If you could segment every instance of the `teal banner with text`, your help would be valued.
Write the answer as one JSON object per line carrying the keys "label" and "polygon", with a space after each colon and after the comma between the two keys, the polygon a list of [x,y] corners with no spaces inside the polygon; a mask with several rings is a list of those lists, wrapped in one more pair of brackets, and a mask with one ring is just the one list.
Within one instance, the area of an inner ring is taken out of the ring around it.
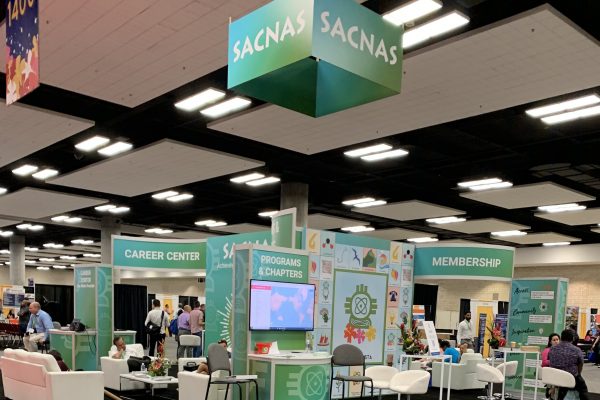
{"label": "teal banner with text", "polygon": [[148,269],[163,269],[172,271],[181,270],[185,271],[204,270],[206,263],[206,242],[198,240],[164,240],[144,238],[138,238],[122,236],[113,236],[113,265],[115,268]]}

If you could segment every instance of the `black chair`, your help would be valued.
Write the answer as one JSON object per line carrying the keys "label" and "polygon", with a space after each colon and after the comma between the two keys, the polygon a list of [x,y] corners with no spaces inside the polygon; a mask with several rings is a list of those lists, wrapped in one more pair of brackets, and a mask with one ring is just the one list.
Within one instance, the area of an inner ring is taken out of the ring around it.
{"label": "black chair", "polygon": [[48,353],[51,347],[50,346],[50,341],[51,340],[47,339],[45,341],[38,343],[38,348],[41,352],[42,353]]}
{"label": "black chair", "polygon": [[[369,377],[365,376],[365,358],[361,350],[355,346],[348,344],[344,344],[335,348],[331,359],[331,371],[330,394],[330,400],[332,397],[333,381],[342,381],[342,399],[345,399],[345,382],[361,382],[361,398],[364,392],[364,386],[365,382],[370,382],[371,392],[371,399],[373,399],[373,380]],[[343,367],[362,366],[362,375],[350,376],[352,375],[340,375],[334,376],[333,367]]]}
{"label": "black chair", "polygon": [[[208,386],[206,391],[205,400],[208,399],[211,384],[222,384],[226,385],[225,399],[228,399],[228,394],[229,386],[233,384],[239,388],[241,398],[243,394],[241,384],[253,382],[255,387],[255,400],[259,400],[257,380],[249,378],[239,378],[231,375],[231,366],[228,353],[226,349],[221,344],[213,343],[208,347],[207,356],[207,361],[209,372],[209,377]],[[213,378],[212,374],[219,371],[226,371],[228,376],[216,378]]]}

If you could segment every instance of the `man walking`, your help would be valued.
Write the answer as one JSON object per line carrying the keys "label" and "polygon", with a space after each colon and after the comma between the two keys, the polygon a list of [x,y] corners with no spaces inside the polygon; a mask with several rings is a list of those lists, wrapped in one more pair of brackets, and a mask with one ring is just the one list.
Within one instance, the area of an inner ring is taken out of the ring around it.
{"label": "man walking", "polygon": [[49,314],[42,310],[40,304],[37,302],[32,302],[29,306],[30,317],[23,340],[25,349],[31,352],[38,352],[38,343],[42,343],[49,339],[49,330],[54,328],[53,325],[52,320]]}
{"label": "man walking", "polygon": [[154,356],[155,352],[155,347],[158,347],[158,351],[160,352],[160,347],[164,344],[166,329],[168,325],[168,316],[163,309],[162,311],[160,300],[154,299],[152,303],[153,304],[153,308],[148,314],[145,321],[145,325],[148,330],[148,334],[150,338],[149,356]]}
{"label": "man walking", "polygon": [[471,320],[471,312],[467,311],[464,315],[464,320],[459,323],[457,333],[457,342],[459,345],[466,344],[469,349],[474,349],[474,338],[475,336]]}
{"label": "man walking", "polygon": [[190,313],[190,324],[191,334],[201,337],[201,343],[199,347],[194,348],[193,353],[194,358],[200,357],[202,353],[202,334],[204,327],[204,314],[201,309],[201,305],[199,301],[195,301],[194,305],[194,309]]}
{"label": "man walking", "polygon": [[[191,308],[188,304],[183,307],[183,312],[179,316],[177,321],[178,327],[178,344],[179,342],[179,338],[183,335],[191,335],[190,316]],[[184,356],[184,352],[187,357],[190,357],[194,354],[188,346],[184,347],[180,345],[177,351],[177,358],[180,358]]]}
{"label": "man walking", "polygon": [[[579,400],[588,400],[587,389],[586,383],[581,374],[583,367],[584,359],[582,351],[576,346],[572,344],[574,337],[572,329],[567,329],[561,332],[561,342],[550,348],[549,355],[550,367],[559,369],[571,373],[575,378],[575,388],[579,393]],[[558,400],[563,400],[567,394],[568,388],[559,388]]]}

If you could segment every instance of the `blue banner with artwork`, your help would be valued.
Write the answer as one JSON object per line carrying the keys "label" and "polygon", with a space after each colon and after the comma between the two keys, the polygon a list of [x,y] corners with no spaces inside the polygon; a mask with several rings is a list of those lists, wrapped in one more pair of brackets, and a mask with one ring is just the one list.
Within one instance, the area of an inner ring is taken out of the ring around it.
{"label": "blue banner with artwork", "polygon": [[39,35],[38,0],[6,0],[6,55],[6,103],[11,104],[17,101],[38,87],[40,83],[39,74]]}

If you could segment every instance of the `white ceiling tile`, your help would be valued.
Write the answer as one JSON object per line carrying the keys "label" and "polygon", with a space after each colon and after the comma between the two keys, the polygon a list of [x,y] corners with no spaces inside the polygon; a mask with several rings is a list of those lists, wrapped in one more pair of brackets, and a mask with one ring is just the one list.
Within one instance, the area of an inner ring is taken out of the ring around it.
{"label": "white ceiling tile", "polygon": [[226,225],[228,226],[216,227],[213,229],[216,231],[234,233],[245,233],[265,231],[270,231],[271,227],[270,226],[260,225],[248,223],[241,223],[243,224]]}
{"label": "white ceiling tile", "polygon": [[21,220],[14,220],[4,219],[0,219],[0,228],[1,228],[13,225],[18,224],[22,222]]}
{"label": "white ceiling tile", "polygon": [[352,211],[359,213],[402,221],[451,216],[463,214],[466,212],[459,210],[450,208],[418,200],[402,201],[404,202],[391,203],[386,205],[366,208],[353,208]]}
{"label": "white ceiling tile", "polygon": [[501,240],[524,245],[531,244],[553,243],[560,242],[573,242],[580,241],[581,239],[573,237],[552,232],[548,232],[546,233],[534,233],[523,236],[507,237],[501,238]]}
{"label": "white ceiling tile", "polygon": [[4,166],[89,128],[94,126],[94,122],[75,117],[21,104],[0,107],[0,167]]}
{"label": "white ceiling tile", "polygon": [[535,216],[541,218],[560,223],[573,226],[580,225],[588,225],[600,223],[600,208],[591,208],[586,210],[555,213],[536,213]]}
{"label": "white ceiling tile", "polygon": [[560,185],[550,182],[542,182],[542,183],[514,186],[510,188],[489,190],[488,191],[461,193],[462,197],[508,209],[514,209],[539,206],[560,204],[595,200],[595,197],[587,195]]}
{"label": "white ceiling tile", "polygon": [[367,225],[370,223],[362,221],[332,216],[324,214],[318,213],[308,215],[308,228],[313,229],[327,230],[330,229],[338,229],[344,227]]}
{"label": "white ceiling tile", "polygon": [[189,230],[191,231],[185,231],[175,232],[166,236],[171,237],[169,238],[186,239],[203,239],[211,237],[218,236],[218,234],[209,233],[197,231],[193,231]]}
{"label": "white ceiling tile", "polygon": [[366,232],[358,233],[357,235],[373,237],[389,240],[403,240],[411,238],[426,237],[437,237],[437,235],[430,233],[398,228],[393,228],[389,229],[376,230],[371,232]]}
{"label": "white ceiling tile", "polygon": [[[600,85],[600,75],[596,72],[600,61],[600,47],[550,6],[546,5],[504,21],[472,31],[408,54],[405,58],[402,94],[319,118],[312,118],[278,106],[266,105],[238,115],[213,122],[208,126],[212,129],[307,154],[312,154],[486,113],[548,98]],[[536,17],[543,17],[544,23],[540,23]]]}
{"label": "white ceiling tile", "polygon": [[449,224],[433,225],[437,228],[458,232],[469,234],[483,233],[503,231],[528,229],[531,227],[493,218],[486,218],[488,219],[469,220],[464,222],[450,223]]}
{"label": "white ceiling tile", "polygon": [[126,196],[130,197],[235,173],[264,165],[262,161],[253,160],[184,143],[166,139],[127,153],[90,165],[79,170],[47,181],[48,183]]}
{"label": "white ceiling tile", "polygon": [[27,187],[0,197],[0,215],[12,216],[27,219],[38,219],[98,205],[107,202],[103,199],[84,196],[67,194],[53,191],[31,188]]}

